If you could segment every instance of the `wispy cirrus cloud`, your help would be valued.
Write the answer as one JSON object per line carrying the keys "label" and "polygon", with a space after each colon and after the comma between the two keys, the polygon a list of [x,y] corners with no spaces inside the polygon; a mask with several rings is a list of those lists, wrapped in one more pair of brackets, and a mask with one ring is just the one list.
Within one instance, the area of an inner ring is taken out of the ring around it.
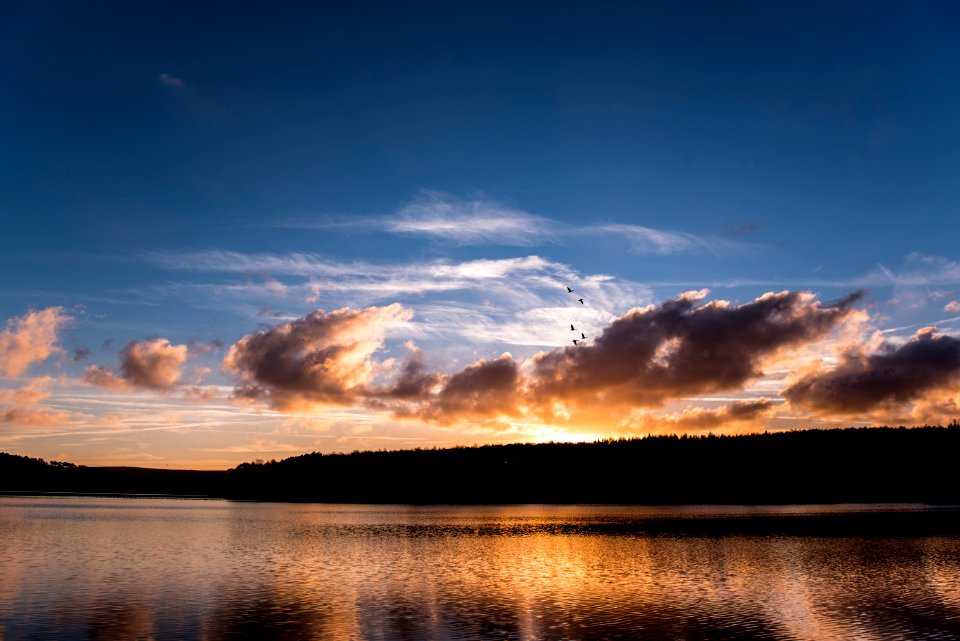
{"label": "wispy cirrus cloud", "polygon": [[951,285],[960,284],[960,263],[941,256],[928,255],[915,252],[908,255],[899,269],[892,269],[881,265],[869,275],[877,282],[900,286],[916,286]]}
{"label": "wispy cirrus cloud", "polygon": [[695,280],[659,280],[650,282],[650,286],[663,287],[688,287],[707,286],[712,288],[761,287],[775,287],[810,288],[822,287],[846,289],[875,288],[887,288],[902,289],[951,286],[960,285],[960,263],[941,256],[911,253],[897,266],[881,264],[866,272],[846,277],[827,278],[810,276],[806,277],[780,278],[731,278],[720,280],[703,279]]}
{"label": "wispy cirrus cloud", "polygon": [[394,215],[383,219],[384,227],[390,232],[440,238],[460,244],[490,244],[514,246],[529,246],[557,240],[565,230],[556,222],[485,198],[471,199],[458,199],[446,193],[435,191],[424,191],[419,198],[402,207]]}
{"label": "wispy cirrus cloud", "polygon": [[669,231],[636,225],[611,223],[597,226],[587,226],[577,230],[577,234],[586,234],[598,236],[618,237],[626,239],[633,253],[658,255],[711,253],[716,255],[725,254],[740,254],[755,251],[761,246],[716,236],[700,235],[677,231]]}
{"label": "wispy cirrus cloud", "polygon": [[[208,251],[191,253],[155,254],[147,256],[147,260],[161,267],[185,271],[257,273],[269,271],[278,277],[285,276],[284,290],[290,298],[306,304],[364,305],[389,299],[395,300],[424,299],[431,296],[446,296],[459,291],[462,304],[469,304],[470,300],[495,301],[499,308],[528,307],[549,291],[555,296],[564,291],[564,284],[572,282],[581,283],[588,289],[608,276],[581,276],[568,266],[535,256],[500,259],[483,259],[459,262],[437,261],[375,264],[364,262],[339,262],[326,260],[314,254],[244,254],[237,252]],[[168,283],[151,288],[151,295],[211,295],[217,299],[261,299],[275,295],[274,288],[256,283]],[[307,280],[293,283],[299,277]]]}
{"label": "wispy cirrus cloud", "polygon": [[430,238],[461,245],[535,246],[564,243],[572,239],[590,236],[606,240],[626,240],[628,252],[646,255],[690,254],[711,253],[716,255],[750,253],[762,249],[762,245],[711,235],[701,235],[680,231],[659,229],[640,225],[616,223],[587,224],[572,226],[481,195],[470,198],[459,198],[443,191],[423,190],[418,197],[389,215],[370,217],[328,218],[322,220],[287,222],[280,225],[286,227],[347,231],[384,232]]}
{"label": "wispy cirrus cloud", "polygon": [[[285,308],[300,311],[301,306],[332,308],[347,306],[356,308],[400,301],[417,311],[412,336],[418,339],[454,338],[461,345],[493,345],[561,346],[569,340],[564,324],[556,322],[561,317],[582,327],[589,333],[612,320],[618,311],[651,302],[651,289],[639,283],[602,274],[582,274],[568,265],[533,256],[453,262],[433,261],[382,264],[328,261],[314,254],[247,254],[214,250],[190,253],[155,253],[147,257],[156,266],[183,271],[260,273],[269,272],[285,279]],[[234,306],[240,314],[252,315],[272,293],[263,283],[198,283],[182,282],[157,285],[144,294],[150,301],[167,300],[191,301],[200,308]],[[566,284],[576,286],[576,297],[566,293]],[[579,305],[575,299],[584,296],[589,304]]]}
{"label": "wispy cirrus cloud", "polygon": [[265,253],[246,253],[224,250],[206,250],[193,252],[149,252],[144,257],[146,261],[164,269],[207,272],[238,273],[252,273],[295,276],[338,277],[350,276],[377,279],[399,275],[406,278],[419,277],[431,280],[458,278],[473,280],[500,278],[513,273],[552,270],[570,273],[570,268],[537,256],[530,256],[502,259],[481,259],[461,262],[435,261],[403,264],[389,263],[380,264],[361,261],[332,261],[310,252],[292,252],[283,254]]}
{"label": "wispy cirrus cloud", "polygon": [[162,73],[157,77],[160,83],[166,86],[180,88],[184,88],[184,81],[180,78],[171,74],[167,73]]}

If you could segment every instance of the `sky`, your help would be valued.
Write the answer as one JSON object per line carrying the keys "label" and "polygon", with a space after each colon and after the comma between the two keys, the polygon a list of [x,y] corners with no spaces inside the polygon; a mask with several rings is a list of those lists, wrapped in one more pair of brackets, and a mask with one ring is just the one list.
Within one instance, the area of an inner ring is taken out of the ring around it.
{"label": "sky", "polygon": [[321,452],[752,431],[844,426],[944,424],[960,416],[960,258],[957,253],[960,150],[960,6],[950,2],[882,2],[414,3],[78,3],[37,1],[0,7],[0,451],[85,464],[222,469],[247,461]]}

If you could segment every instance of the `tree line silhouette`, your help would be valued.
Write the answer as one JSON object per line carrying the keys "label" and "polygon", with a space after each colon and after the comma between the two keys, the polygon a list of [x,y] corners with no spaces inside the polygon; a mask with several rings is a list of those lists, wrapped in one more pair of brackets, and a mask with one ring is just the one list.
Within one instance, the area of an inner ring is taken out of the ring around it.
{"label": "tree line silhouette", "polygon": [[0,491],[129,494],[201,495],[241,500],[372,503],[449,504],[520,503],[763,504],[874,502],[916,502],[934,504],[960,504],[960,490],[954,471],[960,450],[960,425],[955,420],[948,426],[818,429],[730,436],[658,436],[579,443],[521,444],[324,454],[312,453],[275,461],[245,463],[226,471],[157,470],[144,468],[88,467],[0,453]]}

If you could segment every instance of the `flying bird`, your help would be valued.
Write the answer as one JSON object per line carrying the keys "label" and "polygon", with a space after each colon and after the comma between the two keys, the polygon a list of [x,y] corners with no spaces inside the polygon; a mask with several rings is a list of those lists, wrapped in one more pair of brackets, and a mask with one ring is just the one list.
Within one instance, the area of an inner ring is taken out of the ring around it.
{"label": "flying bird", "polygon": [[568,293],[572,293],[574,290],[568,286],[566,288]]}
{"label": "flying bird", "polygon": [[581,335],[582,339],[586,339],[587,338],[581,331]]}
{"label": "flying bird", "polygon": [[573,345],[577,345],[579,341],[577,340],[579,339],[574,339],[571,341],[575,344]]}
{"label": "flying bird", "polygon": [[581,298],[579,299],[578,299],[581,304],[584,304],[584,300]]}
{"label": "flying bird", "polygon": [[570,330],[572,331],[576,331],[574,326],[573,325],[572,323],[570,326]]}

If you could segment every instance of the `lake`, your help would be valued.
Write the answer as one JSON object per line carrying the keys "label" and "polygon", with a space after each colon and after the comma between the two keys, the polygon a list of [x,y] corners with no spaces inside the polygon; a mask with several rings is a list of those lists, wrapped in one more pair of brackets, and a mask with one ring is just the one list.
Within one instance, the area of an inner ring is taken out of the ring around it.
{"label": "lake", "polygon": [[956,511],[912,506],[688,507],[581,506],[411,506],[251,503],[205,500],[56,497],[0,497],[0,639],[305,639],[364,640],[493,639],[544,640],[660,639],[907,640],[960,638],[960,532]]}

